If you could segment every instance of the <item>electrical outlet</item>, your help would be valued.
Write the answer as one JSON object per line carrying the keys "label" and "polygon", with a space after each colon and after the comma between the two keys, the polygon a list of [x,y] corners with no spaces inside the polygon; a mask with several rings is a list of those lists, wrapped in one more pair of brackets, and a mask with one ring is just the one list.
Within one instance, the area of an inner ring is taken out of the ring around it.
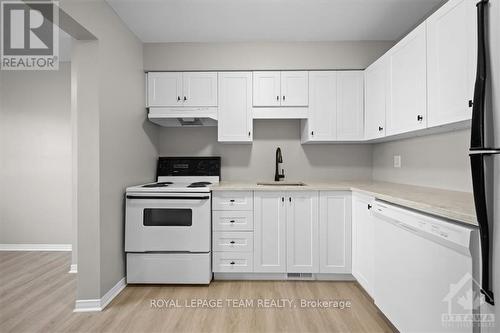
{"label": "electrical outlet", "polygon": [[401,168],[401,155],[394,155],[394,168]]}

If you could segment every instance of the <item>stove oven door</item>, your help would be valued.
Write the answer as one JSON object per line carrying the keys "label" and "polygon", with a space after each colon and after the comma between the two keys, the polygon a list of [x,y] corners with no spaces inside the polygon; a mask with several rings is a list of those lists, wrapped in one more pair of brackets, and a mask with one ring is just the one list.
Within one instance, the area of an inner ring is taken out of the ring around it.
{"label": "stove oven door", "polygon": [[211,198],[210,193],[175,193],[153,194],[134,194],[128,193],[126,199],[125,252],[188,252],[197,253],[210,251],[211,221]]}

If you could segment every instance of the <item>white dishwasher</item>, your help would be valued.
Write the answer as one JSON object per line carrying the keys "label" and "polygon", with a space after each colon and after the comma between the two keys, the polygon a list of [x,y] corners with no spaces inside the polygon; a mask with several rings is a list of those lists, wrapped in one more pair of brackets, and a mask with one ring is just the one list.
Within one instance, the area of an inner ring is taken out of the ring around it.
{"label": "white dishwasher", "polygon": [[479,287],[473,280],[479,281],[478,232],[476,228],[453,223],[383,202],[378,201],[374,204],[375,228],[375,263],[374,296],[375,303],[400,332],[479,332],[478,325],[472,325],[472,316],[478,312],[473,305],[473,295],[479,295]]}

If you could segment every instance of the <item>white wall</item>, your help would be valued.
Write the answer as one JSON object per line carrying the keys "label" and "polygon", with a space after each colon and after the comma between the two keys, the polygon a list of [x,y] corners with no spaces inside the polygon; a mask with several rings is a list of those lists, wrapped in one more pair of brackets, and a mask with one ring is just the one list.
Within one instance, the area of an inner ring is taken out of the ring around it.
{"label": "white wall", "polygon": [[[92,115],[88,117],[84,115],[79,120],[78,129],[86,132],[78,135],[79,156],[91,156],[89,160],[79,158],[78,169],[80,174],[89,164],[93,172],[86,175],[93,177],[90,184],[82,182],[80,176],[78,186],[83,188],[94,197],[86,199],[92,214],[79,215],[78,256],[78,299],[91,299],[100,298],[125,276],[124,243],[124,191],[127,186],[151,180],[155,173],[156,161],[158,153],[156,149],[157,133],[155,126],[146,119],[147,114],[144,105],[144,80],[142,50],[142,44],[128,29],[110,7],[102,0],[93,1],[60,1],[62,9],[97,38],[97,42],[79,43],[75,46],[77,58],[79,49],[83,55],[88,51],[97,58],[91,60],[96,76],[97,94],[82,97],[78,102],[87,102]],[[98,96],[97,106],[90,100]],[[84,64],[86,56],[82,60],[83,69],[90,64]],[[82,202],[79,191],[79,207]],[[97,107],[96,118],[92,116]],[[84,222],[85,229],[80,230]]]}
{"label": "white wall", "polygon": [[351,145],[316,144],[303,146],[300,142],[300,122],[296,120],[254,120],[254,140],[252,145],[236,144],[223,144],[217,142],[217,127],[193,128],[166,128],[161,131],[159,150],[162,156],[180,156],[184,155],[205,156],[222,156],[222,180],[242,181],[274,180],[275,164],[275,153],[277,146],[281,148],[283,156],[283,166],[287,180],[348,180],[353,179],[370,180],[372,158],[370,145],[355,144]]}
{"label": "white wall", "polygon": [[152,70],[265,70],[320,69],[364,69],[391,47],[395,43],[386,41],[368,41],[364,42],[302,42],[220,43],[144,43],[144,67],[145,71]]}
{"label": "white wall", "polygon": [[0,78],[2,94],[1,103],[0,144],[0,244],[71,244],[71,217],[71,164],[70,63],[61,63],[59,71],[3,71]]}
{"label": "white wall", "polygon": [[[470,136],[470,129],[453,132],[426,136],[377,144],[373,146],[373,179],[377,180],[454,190],[472,192],[472,187],[468,151]],[[393,155],[401,155],[402,161],[401,168],[393,168]]]}

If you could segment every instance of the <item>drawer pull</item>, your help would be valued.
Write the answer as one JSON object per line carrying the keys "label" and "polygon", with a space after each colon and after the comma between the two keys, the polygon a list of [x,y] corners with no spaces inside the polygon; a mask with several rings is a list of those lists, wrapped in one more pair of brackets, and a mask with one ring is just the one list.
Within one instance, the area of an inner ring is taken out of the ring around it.
{"label": "drawer pull", "polygon": [[235,265],[235,262],[233,261],[229,263],[232,265]]}
{"label": "drawer pull", "polygon": [[230,223],[235,223],[235,220],[230,220]]}
{"label": "drawer pull", "polygon": [[235,241],[230,241],[230,244],[235,244]]}
{"label": "drawer pull", "polygon": [[235,200],[233,199],[228,200],[231,202],[235,202]]}

